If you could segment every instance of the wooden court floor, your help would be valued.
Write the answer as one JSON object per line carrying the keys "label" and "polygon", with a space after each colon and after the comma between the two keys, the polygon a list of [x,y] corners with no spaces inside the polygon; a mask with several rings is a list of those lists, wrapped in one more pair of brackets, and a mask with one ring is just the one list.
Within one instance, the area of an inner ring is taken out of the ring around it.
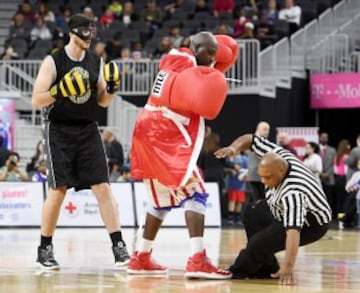
{"label": "wooden court floor", "polygon": [[[182,292],[195,293],[260,292],[270,293],[275,292],[322,292],[327,293],[360,292],[360,233],[356,231],[331,230],[321,241],[301,249],[299,253],[296,269],[297,286],[279,286],[276,280],[253,280],[207,281],[187,280],[183,277],[188,251],[187,231],[182,228],[163,228],[160,232],[153,255],[158,262],[171,268],[168,277],[138,277],[128,276],[125,271],[114,268],[109,238],[104,229],[88,229],[58,229],[54,237],[55,255],[61,266],[61,270],[51,273],[45,273],[35,268],[36,253],[39,237],[39,229],[0,229],[0,293],[12,293],[93,292],[100,293],[104,292],[139,293],[178,293]],[[224,267],[231,263],[241,247],[246,243],[244,230],[238,229],[220,229],[210,228],[206,230],[205,239],[208,255],[214,263]],[[131,252],[137,235],[136,230],[132,229],[124,229],[123,233]],[[279,253],[280,262],[283,257],[283,253]]]}

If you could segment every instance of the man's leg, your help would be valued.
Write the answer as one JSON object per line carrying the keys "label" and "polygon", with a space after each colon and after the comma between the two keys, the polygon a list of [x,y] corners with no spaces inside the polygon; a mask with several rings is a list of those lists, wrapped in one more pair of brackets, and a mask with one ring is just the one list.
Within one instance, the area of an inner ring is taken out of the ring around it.
{"label": "man's leg", "polygon": [[60,187],[55,189],[50,188],[48,192],[47,196],[42,209],[41,230],[41,237],[40,246],[38,247],[38,251],[37,264],[43,269],[58,269],[59,265],[55,259],[54,260],[53,251],[52,238],[56,227],[60,211],[61,206],[63,202],[66,193],[67,187]]}
{"label": "man's leg", "polygon": [[153,260],[151,258],[152,249],[155,238],[160,228],[160,227],[168,212],[168,210],[159,210],[152,207],[148,209],[146,217],[144,229],[142,238],[139,243],[137,249],[133,254],[131,258],[127,272],[130,274],[143,275],[150,275],[167,274],[167,268],[158,264]]}
{"label": "man's leg", "polygon": [[186,201],[184,205],[185,213],[185,220],[189,232],[191,249],[191,256],[188,260],[185,276],[188,278],[217,279],[227,279],[231,278],[231,273],[225,270],[218,269],[212,265],[206,255],[206,252],[204,248],[203,238],[206,207],[205,206],[207,194],[196,193],[192,199]]}
{"label": "man's leg", "polygon": [[115,260],[115,266],[123,266],[128,264],[130,260],[130,257],[127,251],[125,242],[123,241],[120,225],[119,215],[116,203],[109,184],[107,183],[103,183],[95,185],[90,186],[97,199],[101,216],[104,223],[110,236],[112,243],[112,248]]}

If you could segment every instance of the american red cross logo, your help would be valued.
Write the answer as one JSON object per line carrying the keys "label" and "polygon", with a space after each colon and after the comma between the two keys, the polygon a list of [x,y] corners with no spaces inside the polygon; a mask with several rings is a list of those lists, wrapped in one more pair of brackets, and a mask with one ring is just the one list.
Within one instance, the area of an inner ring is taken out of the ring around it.
{"label": "american red cross logo", "polygon": [[66,211],[67,209],[69,213],[70,214],[72,215],[75,211],[77,208],[71,201],[65,206]]}

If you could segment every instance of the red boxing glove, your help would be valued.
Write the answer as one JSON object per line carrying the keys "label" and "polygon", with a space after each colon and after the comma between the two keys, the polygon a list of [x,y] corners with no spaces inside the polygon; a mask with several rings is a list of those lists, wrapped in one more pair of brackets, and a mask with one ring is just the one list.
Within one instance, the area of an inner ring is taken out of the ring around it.
{"label": "red boxing glove", "polygon": [[239,51],[239,46],[237,42],[232,38],[226,35],[215,35],[215,37],[218,43],[218,50],[215,57],[215,63],[216,61],[214,68],[215,68],[224,73],[233,66],[236,61],[238,57]]}
{"label": "red boxing glove", "polygon": [[169,108],[175,110],[189,111],[198,114],[207,119],[214,119],[219,113],[225,101],[228,88],[224,75],[217,70],[204,66],[196,66],[198,67],[189,68],[178,74],[174,81],[172,86],[170,99]]}

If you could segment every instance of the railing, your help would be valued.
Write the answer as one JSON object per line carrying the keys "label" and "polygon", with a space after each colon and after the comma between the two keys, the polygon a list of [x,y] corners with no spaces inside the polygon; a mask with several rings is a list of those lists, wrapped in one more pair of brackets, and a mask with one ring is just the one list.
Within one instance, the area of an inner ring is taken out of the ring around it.
{"label": "railing", "polygon": [[[228,77],[242,80],[242,83],[229,83],[229,93],[234,94],[253,92],[259,92],[259,68],[258,57],[260,49],[260,45],[258,40],[239,40],[240,48],[240,57],[234,67],[227,74]],[[119,67],[122,81],[119,93],[122,95],[147,95],[150,91],[154,79],[158,71],[158,60],[125,61],[121,60],[115,60]],[[34,80],[41,64],[41,60],[13,60],[9,61],[0,61],[0,89],[11,90],[9,89],[21,91],[23,97],[29,97],[32,91]]]}

